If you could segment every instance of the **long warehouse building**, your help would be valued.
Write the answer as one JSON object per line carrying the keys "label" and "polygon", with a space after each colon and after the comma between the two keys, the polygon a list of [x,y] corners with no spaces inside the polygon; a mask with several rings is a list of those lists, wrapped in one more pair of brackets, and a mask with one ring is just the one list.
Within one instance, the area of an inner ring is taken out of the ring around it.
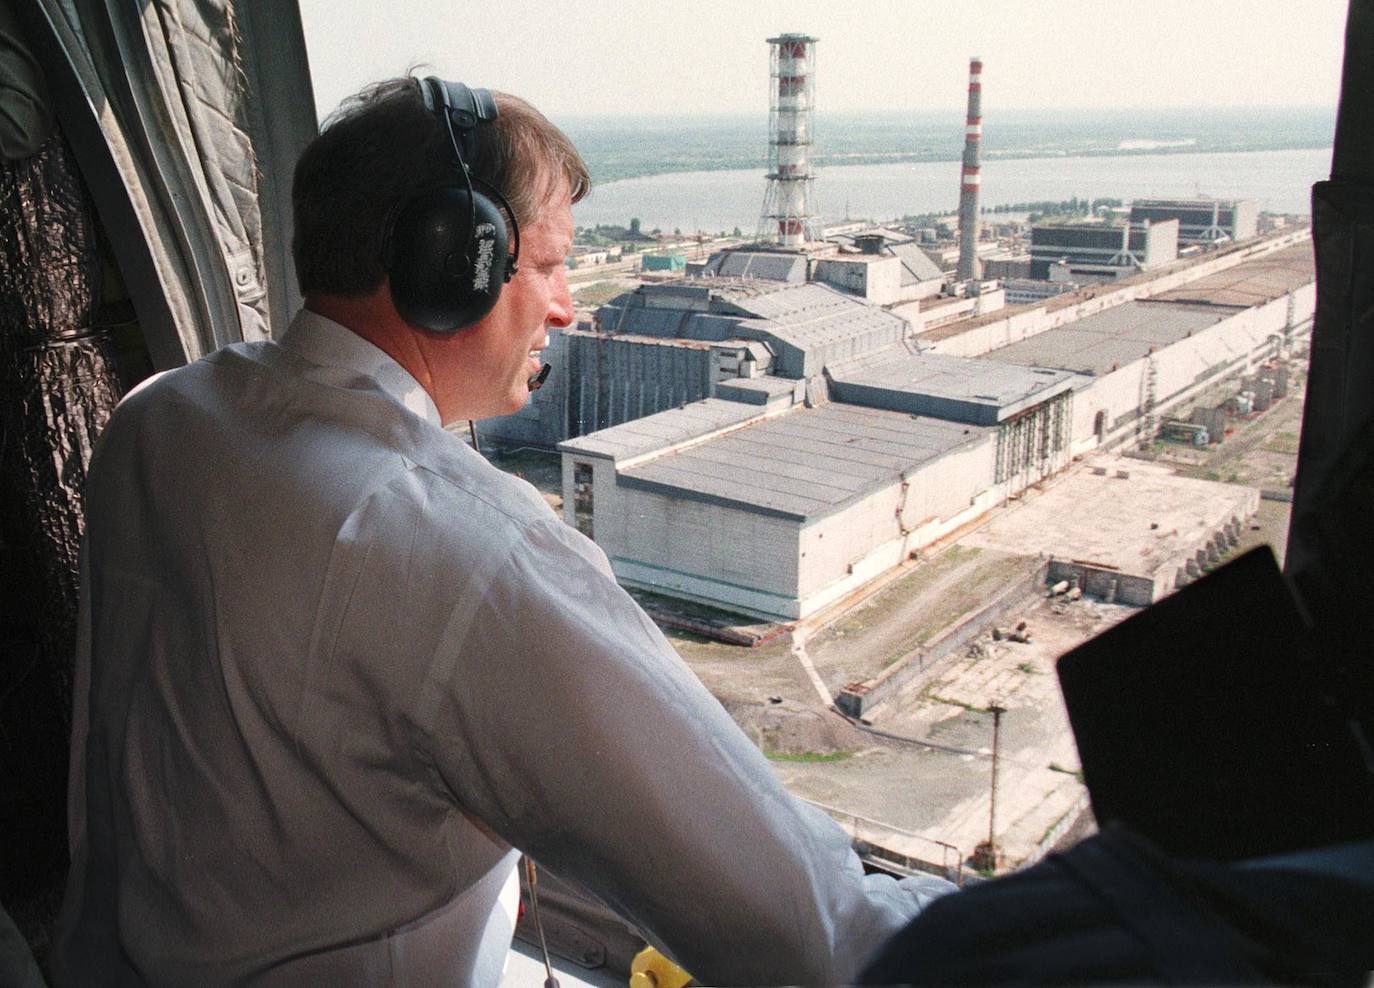
{"label": "long warehouse building", "polygon": [[[1068,463],[1073,455],[1137,437],[1156,419],[1220,380],[1286,351],[1308,331],[1315,302],[1309,243],[1247,259],[1152,297],[1119,302],[974,358],[936,352],[908,333],[817,317],[829,301],[785,287],[715,285],[692,297],[694,305],[668,317],[644,289],[637,304],[621,306],[630,331],[677,320],[667,331],[757,336],[771,359],[762,373],[717,383],[715,396],[562,442],[565,517],[601,544],[622,582],[771,619],[795,620],[819,609]],[[749,307],[748,317],[716,325],[736,305]]]}

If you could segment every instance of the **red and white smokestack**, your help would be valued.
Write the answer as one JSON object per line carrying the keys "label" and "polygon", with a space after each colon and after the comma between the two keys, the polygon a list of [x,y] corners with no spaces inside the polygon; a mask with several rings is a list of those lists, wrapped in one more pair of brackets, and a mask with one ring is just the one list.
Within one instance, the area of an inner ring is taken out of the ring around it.
{"label": "red and white smokestack", "polygon": [[770,148],[768,184],[760,226],[760,239],[771,239],[784,246],[798,246],[812,239],[819,239],[819,217],[815,214],[812,190],[814,175],[809,162],[809,151],[812,141],[815,98],[815,56],[816,38],[800,34],[784,34],[769,39],[772,81],[770,116]]}
{"label": "red and white smokestack", "polygon": [[981,104],[981,84],[982,60],[975,55],[970,61],[970,71],[965,145],[963,154],[959,217],[960,250],[957,274],[958,281],[976,280],[981,274],[977,253],[979,230],[980,157],[982,129]]}

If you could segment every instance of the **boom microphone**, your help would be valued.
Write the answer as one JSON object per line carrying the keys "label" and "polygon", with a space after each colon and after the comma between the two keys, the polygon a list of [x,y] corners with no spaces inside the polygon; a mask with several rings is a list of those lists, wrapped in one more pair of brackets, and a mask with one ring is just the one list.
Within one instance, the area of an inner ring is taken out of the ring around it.
{"label": "boom microphone", "polygon": [[528,390],[531,392],[537,391],[544,383],[548,377],[552,369],[550,364],[545,363],[537,374],[530,376],[527,381]]}

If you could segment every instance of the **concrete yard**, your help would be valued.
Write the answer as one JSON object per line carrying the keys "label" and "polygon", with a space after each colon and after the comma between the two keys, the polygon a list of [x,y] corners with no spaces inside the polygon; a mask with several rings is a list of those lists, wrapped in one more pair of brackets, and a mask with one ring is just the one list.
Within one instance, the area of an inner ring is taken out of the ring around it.
{"label": "concrete yard", "polygon": [[999,794],[996,831],[1003,866],[1010,868],[1042,855],[1083,810],[1087,796],[1078,773],[1080,768],[1054,671],[1054,661],[1064,652],[1133,612],[1135,608],[1092,601],[1030,598],[1015,619],[1026,621],[1032,633],[1030,643],[993,642],[987,633],[935,674],[872,711],[873,732],[855,733],[849,743],[862,745],[838,759],[778,759],[774,768],[792,791],[815,802],[841,808],[859,818],[860,835],[879,843],[877,820],[889,824],[886,847],[939,865],[939,843],[955,846],[965,859],[988,836],[993,718],[987,708],[994,703],[1003,707],[999,746]]}
{"label": "concrete yard", "polygon": [[[1027,494],[1016,508],[1000,513],[963,541],[967,545],[1010,552],[1039,553],[1077,566],[1092,573],[1112,575],[1112,585],[1120,584],[1121,599],[1142,604],[1173,591],[1181,570],[1190,569],[1192,578],[1215,559],[1197,558],[1224,528],[1249,519],[1258,508],[1259,492],[1253,488],[1179,476],[1171,467],[1112,456],[1097,456],[1036,494]],[[1128,579],[1149,583],[1148,597],[1134,601],[1125,594]]]}

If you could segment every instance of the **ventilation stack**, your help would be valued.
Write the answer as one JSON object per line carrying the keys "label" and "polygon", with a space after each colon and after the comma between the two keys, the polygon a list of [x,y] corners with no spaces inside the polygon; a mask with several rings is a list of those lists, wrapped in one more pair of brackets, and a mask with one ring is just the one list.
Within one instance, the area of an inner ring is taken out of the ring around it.
{"label": "ventilation stack", "polygon": [[813,174],[809,158],[814,116],[815,45],[818,39],[800,34],[784,34],[767,40],[771,50],[770,151],[768,181],[759,227],[759,241],[774,241],[783,246],[799,246],[807,241],[820,239],[818,219],[814,212]]}
{"label": "ventilation stack", "polygon": [[979,231],[980,156],[982,128],[981,121],[981,79],[982,63],[980,57],[975,56],[970,59],[970,71],[965,145],[963,156],[961,189],[959,207],[960,251],[956,278],[961,282],[973,281],[980,277],[981,268],[977,255]]}

